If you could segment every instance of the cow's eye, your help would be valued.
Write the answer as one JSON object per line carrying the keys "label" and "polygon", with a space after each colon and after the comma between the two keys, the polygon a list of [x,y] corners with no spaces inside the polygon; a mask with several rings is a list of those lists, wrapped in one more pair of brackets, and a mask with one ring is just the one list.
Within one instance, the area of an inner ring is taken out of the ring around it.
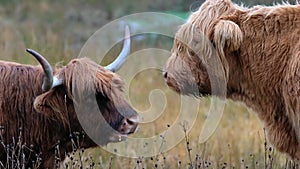
{"label": "cow's eye", "polygon": [[189,51],[190,56],[195,56],[195,52],[192,50]]}

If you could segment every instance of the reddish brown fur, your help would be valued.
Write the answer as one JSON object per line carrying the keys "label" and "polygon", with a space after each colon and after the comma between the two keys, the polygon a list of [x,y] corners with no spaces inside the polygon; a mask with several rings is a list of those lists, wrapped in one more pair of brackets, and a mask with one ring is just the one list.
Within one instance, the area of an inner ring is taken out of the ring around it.
{"label": "reddish brown fur", "polygon": [[[200,94],[211,94],[210,83],[207,71],[207,64],[210,59],[218,57],[222,63],[223,69],[227,83],[227,97],[231,99],[241,101],[256,111],[260,119],[262,120],[267,131],[269,141],[279,150],[288,154],[294,159],[300,160],[300,50],[300,5],[280,5],[272,7],[257,6],[249,9],[240,7],[234,4],[229,0],[207,0],[200,8],[200,9],[191,15],[187,23],[182,26],[177,33],[174,43],[173,52],[166,65],[166,72],[165,76],[168,85],[181,93],[192,94],[187,91],[189,86],[193,83],[197,84]],[[190,66],[191,70],[190,75],[185,75],[181,69],[185,69]],[[213,46],[216,50],[215,56],[213,52]],[[184,64],[188,65],[183,68]]]}
{"label": "reddish brown fur", "polygon": [[[43,69],[39,66],[32,66],[0,61],[0,126],[5,128],[0,130],[0,141],[7,145],[12,143],[14,138],[16,141],[22,130],[22,144],[26,144],[34,152],[25,151],[26,158],[28,161],[26,167],[32,167],[31,160],[35,160],[35,154],[41,153],[42,162],[40,168],[55,168],[55,146],[59,145],[61,161],[65,158],[65,153],[73,151],[70,135],[74,135],[74,132],[85,134],[78,120],[76,112],[79,111],[84,112],[84,118],[94,126],[96,135],[102,138],[100,144],[104,145],[111,141],[115,134],[113,130],[103,126],[106,120],[114,130],[118,131],[120,127],[120,123],[123,118],[127,118],[138,115],[136,113],[123,98],[122,93],[122,87],[124,82],[115,74],[107,70],[86,58],[72,60],[68,65],[54,71],[54,74],[65,79],[62,85],[56,87],[47,92],[43,93],[41,89],[43,78]],[[86,148],[98,146],[86,135],[83,138],[80,134],[80,148]],[[7,154],[1,144],[0,147],[0,161],[5,164]],[[100,109],[104,119],[95,116],[94,112],[98,112],[98,108]],[[84,106],[77,106],[83,103]],[[75,112],[76,106],[78,107]]]}

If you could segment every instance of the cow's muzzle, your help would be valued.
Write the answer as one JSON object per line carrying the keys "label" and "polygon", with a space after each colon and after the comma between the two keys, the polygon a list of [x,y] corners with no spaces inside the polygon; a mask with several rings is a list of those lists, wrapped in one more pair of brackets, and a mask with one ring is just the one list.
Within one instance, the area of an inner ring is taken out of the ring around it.
{"label": "cow's muzzle", "polygon": [[164,71],[163,75],[165,82],[170,88],[179,93],[180,93],[180,89],[177,82],[176,81],[170,74],[171,73],[165,72]]}
{"label": "cow's muzzle", "polygon": [[137,127],[139,122],[139,118],[138,116],[134,116],[130,118],[124,118],[122,121],[120,126],[118,130],[121,134],[130,134],[134,133],[137,129]]}
{"label": "cow's muzzle", "polygon": [[138,116],[134,116],[130,118],[125,118],[123,119],[121,124],[117,131],[113,132],[115,133],[111,135],[109,139],[110,142],[119,142],[127,140],[129,134],[135,133],[138,128],[139,118]]}

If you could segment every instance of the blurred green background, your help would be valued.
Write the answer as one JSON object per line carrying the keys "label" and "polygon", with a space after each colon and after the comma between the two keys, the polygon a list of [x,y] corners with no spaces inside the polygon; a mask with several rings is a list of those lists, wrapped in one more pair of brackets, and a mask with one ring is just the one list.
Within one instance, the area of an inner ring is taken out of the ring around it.
{"label": "blurred green background", "polygon": [[[24,52],[23,47],[28,47],[33,48],[47,56],[51,56],[50,61],[53,63],[64,60],[68,60],[72,57],[77,56],[82,46],[93,33],[107,23],[125,15],[141,12],[164,12],[173,14],[183,18],[187,18],[190,12],[197,10],[199,6],[203,3],[203,0],[170,0],[166,1],[158,0],[140,0],[136,1],[130,0],[67,0],[63,1],[59,0],[0,0],[0,31],[1,29],[0,39],[2,58],[17,61],[24,63],[31,63],[32,59],[27,55],[23,58]],[[278,2],[282,2],[279,0],[239,0],[235,3],[251,6],[259,4],[265,4],[269,5]],[[288,0],[293,4],[296,0]]]}
{"label": "blurred green background", "polygon": [[[191,11],[196,11],[204,1],[188,0],[118,0],[22,0],[0,0],[0,60],[15,61],[26,64],[37,64],[33,57],[25,53],[25,48],[32,48],[44,55],[52,65],[58,64],[65,64],[77,56],[82,47],[91,35],[105,24],[125,15],[141,12],[163,12],[176,15],[184,19],[188,17]],[[281,168],[287,165],[286,158],[269,149],[265,144],[264,132],[260,123],[254,112],[246,108],[243,104],[227,101],[224,116],[217,130],[211,139],[206,144],[198,144],[198,136],[205,118],[205,113],[208,109],[210,104],[210,98],[201,100],[197,122],[189,134],[192,160],[196,164],[201,163],[209,168],[233,167],[240,168],[263,168],[266,163],[273,168]],[[165,112],[159,120],[143,126],[137,134],[139,136],[150,136],[165,130],[167,125],[176,119],[178,109],[178,95],[167,88],[159,71],[152,70],[143,74],[138,75],[132,84],[134,90],[130,90],[132,97],[131,103],[138,109],[145,109],[149,106],[148,95],[152,89],[161,88],[166,92],[169,104]],[[170,151],[153,158],[147,158],[131,159],[119,157],[105,151],[100,148],[86,151],[85,154],[87,166],[94,162],[105,168],[171,168],[184,166],[185,169],[189,164],[188,152],[186,148],[186,143],[184,139],[180,144]],[[146,47],[156,47],[171,50],[173,38],[167,37],[146,36],[143,41],[138,41],[133,38],[132,50],[137,51]],[[250,7],[254,5],[271,5],[282,1],[264,0],[240,0],[234,2]],[[120,51],[121,43],[111,50],[108,58],[104,62],[108,63]],[[296,0],[289,0],[292,5]],[[168,24],[168,22],[160,24]]]}

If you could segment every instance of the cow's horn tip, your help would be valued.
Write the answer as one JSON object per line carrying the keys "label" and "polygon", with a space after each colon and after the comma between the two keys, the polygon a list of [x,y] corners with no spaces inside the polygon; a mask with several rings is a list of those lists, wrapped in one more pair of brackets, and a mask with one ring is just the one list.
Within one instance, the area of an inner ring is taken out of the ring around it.
{"label": "cow's horn tip", "polygon": [[30,53],[30,52],[34,51],[32,49],[28,48],[26,48],[26,51]]}

